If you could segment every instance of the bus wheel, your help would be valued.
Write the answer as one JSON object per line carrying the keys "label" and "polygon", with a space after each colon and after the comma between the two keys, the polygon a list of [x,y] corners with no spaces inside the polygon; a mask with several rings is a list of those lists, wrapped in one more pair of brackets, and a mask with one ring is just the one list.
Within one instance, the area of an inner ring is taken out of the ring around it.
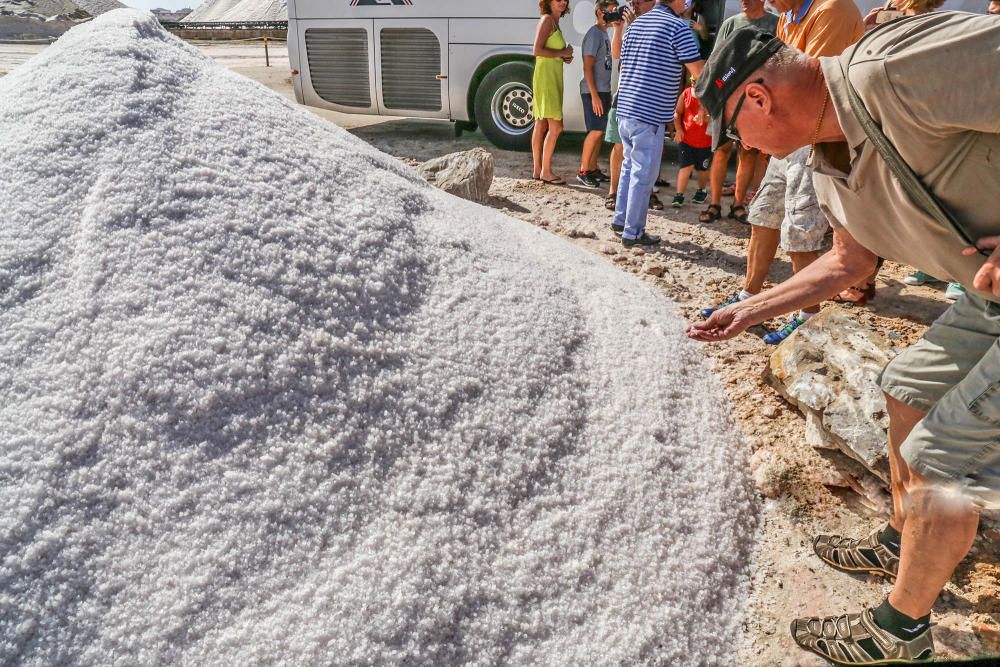
{"label": "bus wheel", "polygon": [[508,62],[493,69],[485,76],[477,90],[474,103],[474,112],[476,121],[486,137],[499,148],[511,150],[530,150],[532,129],[534,125],[532,84],[533,66],[524,62]]}

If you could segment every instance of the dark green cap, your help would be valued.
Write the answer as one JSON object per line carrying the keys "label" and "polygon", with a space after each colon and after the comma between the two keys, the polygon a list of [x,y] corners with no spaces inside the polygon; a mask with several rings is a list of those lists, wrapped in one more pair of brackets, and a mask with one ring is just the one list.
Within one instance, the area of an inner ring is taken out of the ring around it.
{"label": "dark green cap", "polygon": [[722,134],[727,125],[725,118],[725,106],[728,99],[751,74],[758,69],[784,45],[780,40],[754,26],[747,26],[735,31],[726,39],[716,44],[696,85],[695,94],[711,117],[709,131],[713,138],[713,151],[729,140]]}

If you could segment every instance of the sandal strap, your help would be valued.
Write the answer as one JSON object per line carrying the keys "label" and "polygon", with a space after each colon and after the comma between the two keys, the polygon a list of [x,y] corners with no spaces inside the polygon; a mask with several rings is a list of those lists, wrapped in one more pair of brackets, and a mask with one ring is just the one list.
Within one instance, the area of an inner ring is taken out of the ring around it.
{"label": "sandal strap", "polygon": [[860,613],[848,614],[837,617],[817,617],[797,619],[792,624],[793,637],[799,646],[840,665],[868,665],[927,660],[933,656],[934,648],[931,633],[927,630],[910,641],[899,639],[881,628],[875,623],[873,613],[870,608]]}

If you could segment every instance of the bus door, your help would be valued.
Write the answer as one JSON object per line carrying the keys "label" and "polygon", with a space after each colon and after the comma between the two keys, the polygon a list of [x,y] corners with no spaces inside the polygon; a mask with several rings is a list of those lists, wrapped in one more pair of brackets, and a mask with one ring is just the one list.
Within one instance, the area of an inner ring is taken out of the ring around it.
{"label": "bus door", "polygon": [[375,71],[378,84],[376,96],[379,114],[436,118],[451,118],[448,90],[448,19],[374,19]]}

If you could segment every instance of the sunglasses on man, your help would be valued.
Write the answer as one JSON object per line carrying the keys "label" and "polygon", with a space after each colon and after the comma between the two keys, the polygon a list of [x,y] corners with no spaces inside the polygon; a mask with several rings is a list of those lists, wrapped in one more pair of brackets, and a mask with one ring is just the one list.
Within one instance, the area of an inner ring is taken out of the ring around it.
{"label": "sunglasses on man", "polygon": [[[742,144],[742,140],[736,127],[736,123],[738,115],[745,101],[747,94],[745,86],[743,92],[734,108],[732,116],[724,131],[725,136],[738,144]],[[749,83],[764,84],[764,79],[758,79]]]}

